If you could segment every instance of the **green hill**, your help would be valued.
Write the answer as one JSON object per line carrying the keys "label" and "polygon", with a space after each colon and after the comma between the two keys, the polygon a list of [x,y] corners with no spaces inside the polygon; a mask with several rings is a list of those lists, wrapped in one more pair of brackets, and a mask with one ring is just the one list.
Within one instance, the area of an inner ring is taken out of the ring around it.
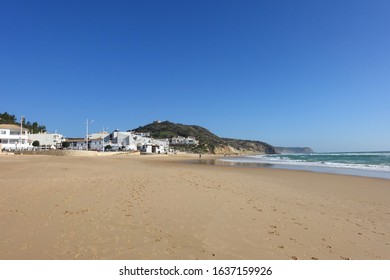
{"label": "green hill", "polygon": [[138,132],[146,132],[150,133],[151,137],[158,139],[166,138],[170,138],[178,136],[186,137],[190,136],[196,138],[199,142],[198,146],[185,145],[175,147],[180,150],[184,150],[189,152],[200,153],[227,154],[248,154],[271,153],[275,153],[274,147],[266,143],[258,141],[242,140],[225,138],[221,138],[211,132],[205,128],[195,125],[187,125],[169,122],[168,120],[163,122],[155,122],[144,126],[140,126],[132,131]]}

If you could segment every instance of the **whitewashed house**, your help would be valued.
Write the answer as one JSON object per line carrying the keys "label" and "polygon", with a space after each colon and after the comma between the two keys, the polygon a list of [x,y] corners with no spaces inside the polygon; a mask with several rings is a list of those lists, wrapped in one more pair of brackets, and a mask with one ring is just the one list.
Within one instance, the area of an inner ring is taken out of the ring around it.
{"label": "whitewashed house", "polygon": [[150,137],[150,132],[137,132],[131,131],[132,134],[139,136],[146,137]]}
{"label": "whitewashed house", "polygon": [[149,133],[141,133],[143,134],[135,133],[130,131],[126,132],[121,132],[117,130],[110,134],[109,144],[115,149],[121,150],[132,151],[140,151],[150,153],[165,153],[169,148],[169,141],[165,140],[158,140],[151,138]]}
{"label": "whitewashed house", "polygon": [[187,137],[185,140],[185,144],[188,145],[198,145],[199,143],[200,142],[193,137]]}
{"label": "whitewashed house", "polygon": [[137,136],[135,135],[131,132],[124,132],[114,131],[112,134],[112,141],[117,144],[120,149],[123,150],[129,150],[136,151],[137,149]]}
{"label": "whitewashed house", "polygon": [[169,149],[169,144],[168,146],[166,142],[163,142],[158,140],[154,140],[149,143],[147,143],[143,144],[140,150],[142,153],[155,154],[163,154],[168,153]]}
{"label": "whitewashed house", "polygon": [[[86,138],[68,138],[65,142],[69,144],[69,145],[68,149],[75,150],[87,150],[87,143]],[[89,138],[88,141],[88,150],[90,150],[101,151],[103,146],[103,138]],[[104,146],[108,146],[106,142],[104,142]]]}
{"label": "whitewashed house", "polygon": [[35,140],[39,142],[39,147],[42,148],[47,148],[51,149],[60,148],[62,147],[62,142],[65,141],[63,135],[55,133],[48,133],[44,133],[32,134],[28,134],[28,138],[32,144]]}
{"label": "whitewashed house", "polygon": [[103,149],[103,144],[105,148],[108,145],[112,145],[111,141],[110,140],[110,134],[107,132],[103,131],[103,132],[94,133],[89,135],[89,149],[94,150],[102,151]]}
{"label": "whitewashed house", "polygon": [[75,150],[87,150],[86,139],[82,138],[69,138],[64,141],[64,142],[69,143],[69,145],[68,149]]}
{"label": "whitewashed house", "polygon": [[185,137],[179,136],[175,137],[172,137],[171,142],[171,144],[176,145],[183,144],[185,140]]}
{"label": "whitewashed house", "polygon": [[[141,133],[143,134],[135,133],[130,131],[126,132],[122,132],[117,130],[111,133],[103,132],[93,133],[88,136],[88,146],[90,150],[94,150],[103,151],[103,143],[105,148],[110,145],[110,150],[133,151],[140,151],[144,153],[167,153],[169,150],[169,139],[155,139],[151,138],[149,133]],[[85,150],[87,146],[86,145],[86,139],[80,138],[75,138],[73,139],[69,139],[66,141],[70,144],[69,148],[77,150]]]}
{"label": "whitewashed house", "polygon": [[131,150],[136,151],[137,147],[135,139],[135,135],[130,132],[121,132],[118,130],[113,131],[115,132],[110,133],[104,132],[94,133],[90,135],[90,141],[95,142],[91,145],[91,149],[102,150],[103,144],[103,140],[105,147],[109,145],[114,150]]}
{"label": "whitewashed house", "polygon": [[31,143],[28,138],[28,129],[24,128],[22,128],[18,125],[12,124],[0,124],[0,151],[3,150],[13,151],[14,150],[21,150],[32,149],[32,147]]}
{"label": "whitewashed house", "polygon": [[[90,138],[88,142],[89,146],[89,150],[102,151],[103,147],[103,138]],[[105,143],[104,145],[106,146],[107,144]]]}
{"label": "whitewashed house", "polygon": [[178,136],[176,137],[172,137],[171,140],[171,144],[174,145],[198,145],[199,143],[199,141],[195,139],[196,138],[190,136],[186,138],[187,137]]}

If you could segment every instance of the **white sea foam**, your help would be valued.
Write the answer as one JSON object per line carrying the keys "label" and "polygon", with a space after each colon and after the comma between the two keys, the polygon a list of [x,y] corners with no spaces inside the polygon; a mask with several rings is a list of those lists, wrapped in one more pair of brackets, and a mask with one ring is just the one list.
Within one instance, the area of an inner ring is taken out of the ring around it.
{"label": "white sea foam", "polygon": [[[222,161],[230,162],[252,163],[257,163],[279,165],[297,166],[310,167],[321,167],[349,169],[354,169],[372,171],[379,171],[390,172],[390,166],[385,164],[376,165],[372,164],[350,163],[333,162],[325,161],[309,161],[301,159],[290,159],[282,155],[278,156],[274,156],[270,157],[266,155],[260,155],[258,156],[252,156],[236,158],[230,158],[222,159]],[[331,153],[326,155],[332,155]],[[365,155],[364,153],[359,155]],[[341,155],[346,155],[345,153]]]}

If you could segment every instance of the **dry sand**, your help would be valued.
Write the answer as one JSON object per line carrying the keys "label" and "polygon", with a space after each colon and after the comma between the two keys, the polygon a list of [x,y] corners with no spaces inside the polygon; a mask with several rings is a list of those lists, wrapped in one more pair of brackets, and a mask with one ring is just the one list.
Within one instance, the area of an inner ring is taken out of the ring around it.
{"label": "dry sand", "polygon": [[390,259],[390,180],[377,179],[296,171],[220,166],[210,166],[181,163],[188,157],[170,156],[120,156],[98,157],[14,156],[0,156],[0,259],[336,259]]}

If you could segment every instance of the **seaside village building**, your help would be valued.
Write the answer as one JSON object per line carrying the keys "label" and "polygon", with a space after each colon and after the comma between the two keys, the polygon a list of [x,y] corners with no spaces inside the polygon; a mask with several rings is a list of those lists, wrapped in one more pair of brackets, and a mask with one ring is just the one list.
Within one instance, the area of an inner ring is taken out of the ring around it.
{"label": "seaside village building", "polygon": [[[88,136],[88,150],[103,151],[103,145],[106,151],[109,145],[109,150],[114,151],[139,151],[145,153],[167,153],[169,150],[169,139],[155,139],[151,138],[149,133],[121,132],[117,130],[111,133],[103,132],[93,133]],[[69,143],[69,149],[78,150],[87,150],[87,142],[85,138],[70,138],[65,141]]]}
{"label": "seaside village building", "polygon": [[144,133],[136,133],[131,131],[125,132],[121,132],[117,130],[110,134],[109,143],[114,150],[139,151],[146,153],[167,153],[169,148],[169,140],[159,140],[151,138],[150,134]]}
{"label": "seaside village building", "polygon": [[39,148],[44,149],[55,149],[62,148],[62,142],[65,140],[63,135],[56,133],[44,133],[32,134],[28,134],[28,138],[32,144],[36,141],[39,143]]}
{"label": "seaside village building", "polygon": [[171,140],[171,144],[176,145],[198,145],[199,143],[200,142],[193,137],[188,137],[176,136],[178,137],[173,137]]}
{"label": "seaside village building", "polygon": [[[37,148],[46,149],[56,149],[62,147],[62,143],[64,139],[63,135],[55,133],[46,133],[30,134],[28,128],[21,128],[20,125],[12,124],[0,124],[0,151],[4,150],[8,151],[23,150],[29,150]],[[36,147],[33,146],[34,141],[38,141],[40,144]]]}
{"label": "seaside village building", "polygon": [[73,150],[86,150],[87,145],[86,144],[86,139],[84,138],[67,138],[64,142],[68,144],[70,144],[69,145],[68,149]]}
{"label": "seaside village building", "polygon": [[107,149],[114,151],[139,151],[143,153],[152,153],[161,154],[170,152],[169,145],[197,145],[198,141],[192,137],[184,137],[178,136],[171,139],[154,139],[150,137],[150,133],[137,133],[132,131],[124,132],[117,130],[111,133],[105,132],[99,132],[88,135],[88,142],[86,138],[69,138],[65,140],[63,135],[56,133],[47,133],[29,134],[28,129],[22,128],[18,125],[12,124],[0,124],[0,151],[5,150],[9,151],[22,150],[28,150],[36,148],[31,144],[37,141],[40,149],[55,149],[62,148],[62,143],[66,142],[68,144],[68,149],[77,150],[87,150],[103,151],[103,146]]}
{"label": "seaside village building", "polygon": [[0,151],[4,150],[9,151],[21,150],[32,149],[31,142],[28,137],[28,129],[22,128],[18,125],[12,124],[0,124]]}
{"label": "seaside village building", "polygon": [[159,153],[157,154],[163,153],[167,153],[169,150],[169,140],[162,139],[158,140],[154,139],[150,143],[146,143],[141,146],[141,152],[148,153]]}

